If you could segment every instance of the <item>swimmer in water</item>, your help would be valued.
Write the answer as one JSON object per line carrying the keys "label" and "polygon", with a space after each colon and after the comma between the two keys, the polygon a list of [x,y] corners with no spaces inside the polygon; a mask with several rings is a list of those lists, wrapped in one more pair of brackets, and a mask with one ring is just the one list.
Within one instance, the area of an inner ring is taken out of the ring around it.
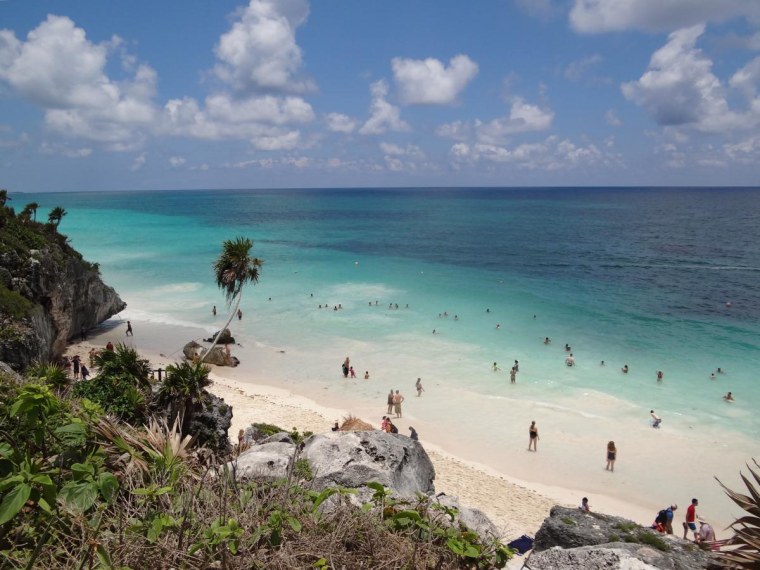
{"label": "swimmer in water", "polygon": [[551,342],[550,338],[549,337],[545,337],[544,342],[545,345],[549,345]]}
{"label": "swimmer in water", "polygon": [[492,367],[493,371],[494,372],[498,372],[500,369],[497,364],[497,362],[494,362]]}
{"label": "swimmer in water", "polygon": [[570,367],[574,366],[575,364],[574,358],[572,353],[570,353],[568,357],[565,360],[565,364]]}
{"label": "swimmer in water", "polygon": [[732,392],[729,391],[723,398],[725,401],[732,402],[734,401],[734,399],[732,395]]}
{"label": "swimmer in water", "polygon": [[710,379],[715,381],[716,377],[715,373],[711,373],[710,375]]}
{"label": "swimmer in water", "polygon": [[628,371],[628,366],[626,363],[621,369],[622,372],[626,374],[627,374],[629,370]]}
{"label": "swimmer in water", "polygon": [[663,372],[660,370],[658,370],[656,375],[657,379],[658,382],[662,382],[663,376]]}

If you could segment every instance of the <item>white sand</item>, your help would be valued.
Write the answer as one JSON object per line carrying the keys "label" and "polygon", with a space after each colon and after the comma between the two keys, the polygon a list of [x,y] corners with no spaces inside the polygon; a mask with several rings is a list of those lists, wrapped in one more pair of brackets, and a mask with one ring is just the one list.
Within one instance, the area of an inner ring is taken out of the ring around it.
{"label": "white sand", "polygon": [[[587,492],[571,486],[580,480],[577,473],[567,475],[570,485],[563,487],[536,483],[547,470],[558,469],[553,463],[551,449],[541,441],[538,453],[527,453],[522,443],[506,447],[503,455],[511,462],[506,468],[503,457],[496,471],[492,457],[473,457],[479,447],[441,438],[442,432],[433,425],[419,424],[415,421],[421,440],[436,469],[436,491],[458,496],[462,504],[480,509],[488,515],[501,530],[504,538],[510,540],[524,534],[534,535],[554,504],[576,506]],[[214,368],[212,375],[214,382],[211,390],[233,407],[234,416],[230,436],[234,439],[238,431],[254,422],[264,422],[278,425],[285,429],[319,432],[328,431],[334,422],[352,413],[371,423],[378,415],[376,410],[362,409],[339,409],[322,406],[313,399],[296,393],[299,385],[295,377],[283,388],[266,385],[267,371],[274,370],[263,354],[257,353],[257,363],[261,368],[254,381],[245,369]],[[132,321],[137,336],[125,337],[123,324],[114,329],[103,328],[88,341],[72,345],[69,354],[78,354],[85,360],[91,346],[102,347],[109,341],[130,343],[156,367],[163,367],[182,358],[181,347],[187,340],[204,335],[203,331],[196,328],[172,326],[155,323]],[[627,517],[643,525],[651,522],[656,512],[648,499],[625,495],[626,474],[604,472],[603,464],[589,477],[612,476],[618,486],[614,495],[597,494],[589,495],[592,510]],[[409,419],[396,421],[402,434],[408,428]],[[631,439],[649,436],[652,429],[633,435]],[[666,442],[662,450],[666,454],[669,448]],[[713,520],[716,531],[722,525]],[[428,440],[425,434],[430,434],[435,443]],[[674,441],[674,445],[690,443]],[[640,445],[650,445],[646,440]]]}

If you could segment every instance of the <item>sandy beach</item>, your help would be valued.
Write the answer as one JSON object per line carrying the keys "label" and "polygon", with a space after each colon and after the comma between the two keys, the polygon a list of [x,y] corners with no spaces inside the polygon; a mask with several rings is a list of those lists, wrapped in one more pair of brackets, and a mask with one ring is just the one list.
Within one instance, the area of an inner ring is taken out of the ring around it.
{"label": "sandy beach", "polygon": [[[542,484],[498,471],[486,464],[452,454],[445,441],[429,441],[423,436],[421,440],[436,469],[436,491],[459,497],[463,504],[481,509],[494,521],[505,539],[510,540],[524,534],[534,535],[553,505],[576,506],[584,494],[583,490]],[[254,422],[272,423],[287,429],[296,428],[301,431],[327,432],[334,422],[352,414],[374,424],[374,418],[353,409],[327,407],[291,389],[268,385],[239,378],[240,369],[213,367],[211,391],[233,406],[233,422],[229,433],[231,437]],[[163,368],[180,358],[183,340],[198,335],[199,330],[134,320],[135,337],[124,337],[124,324],[112,321],[85,340],[69,345],[68,355],[78,354],[85,359],[91,347],[102,349],[108,341],[125,343],[133,346],[150,361],[154,369]],[[590,503],[594,510],[631,518],[645,525],[651,516],[651,509],[612,496],[592,495]],[[409,422],[397,420],[403,434]]]}

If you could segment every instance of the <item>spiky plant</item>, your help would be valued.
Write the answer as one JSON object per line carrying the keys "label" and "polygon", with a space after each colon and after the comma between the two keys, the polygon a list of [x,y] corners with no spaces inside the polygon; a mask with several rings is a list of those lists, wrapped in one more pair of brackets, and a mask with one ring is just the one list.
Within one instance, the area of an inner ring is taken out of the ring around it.
{"label": "spiky plant", "polygon": [[735,520],[729,526],[734,532],[734,536],[726,543],[732,547],[717,554],[726,567],[749,569],[755,569],[760,568],[760,492],[754,484],[760,485],[760,464],[753,458],[754,464],[758,471],[747,465],[749,471],[755,482],[751,481],[740,472],[741,477],[750,495],[745,495],[734,491],[725,486],[720,480],[716,479],[729,497],[748,514]]}

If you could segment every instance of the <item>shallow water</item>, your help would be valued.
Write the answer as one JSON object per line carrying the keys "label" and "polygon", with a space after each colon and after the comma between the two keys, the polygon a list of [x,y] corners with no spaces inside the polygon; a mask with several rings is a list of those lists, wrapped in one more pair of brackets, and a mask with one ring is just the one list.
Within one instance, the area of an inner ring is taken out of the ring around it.
{"label": "shallow water", "polygon": [[[28,194],[14,196],[14,205],[37,201],[41,212],[60,204],[69,212],[59,227],[88,260],[99,262],[104,277],[129,304],[124,318],[201,326],[209,332],[224,323],[225,302],[214,284],[211,266],[223,240],[243,234],[255,240],[254,254],[264,260],[260,283],[244,290],[243,319],[232,324],[244,370],[287,385],[338,407],[346,401],[372,414],[369,402],[379,401],[379,417],[388,388],[399,387],[412,397],[415,378],[423,377],[425,397],[406,402],[409,415],[428,430],[447,429],[454,446],[486,455],[474,459],[506,468],[506,459],[497,457],[505,442],[522,441],[529,417],[564,437],[555,468],[577,469],[572,455],[585,446],[604,448],[607,439],[628,439],[646,465],[649,409],[655,409],[679,438],[695,428],[713,444],[728,438],[741,443],[737,452],[749,451],[760,428],[760,393],[754,377],[760,363],[760,227],[754,221],[760,209],[760,191],[751,189],[574,189],[324,190]],[[345,383],[339,366],[348,354],[360,378],[369,370],[371,382]],[[508,370],[514,360],[521,362],[517,386],[510,385]],[[564,343],[570,343],[577,366],[564,366]],[[637,490],[659,484],[638,473]],[[720,464],[719,455],[699,458],[711,469]],[[530,466],[512,465],[508,468],[527,477]],[[721,399],[730,389],[738,400],[731,405]],[[664,383],[655,382],[656,370],[664,370]],[[726,373],[709,376],[720,366]],[[503,370],[492,372],[493,361]]]}

